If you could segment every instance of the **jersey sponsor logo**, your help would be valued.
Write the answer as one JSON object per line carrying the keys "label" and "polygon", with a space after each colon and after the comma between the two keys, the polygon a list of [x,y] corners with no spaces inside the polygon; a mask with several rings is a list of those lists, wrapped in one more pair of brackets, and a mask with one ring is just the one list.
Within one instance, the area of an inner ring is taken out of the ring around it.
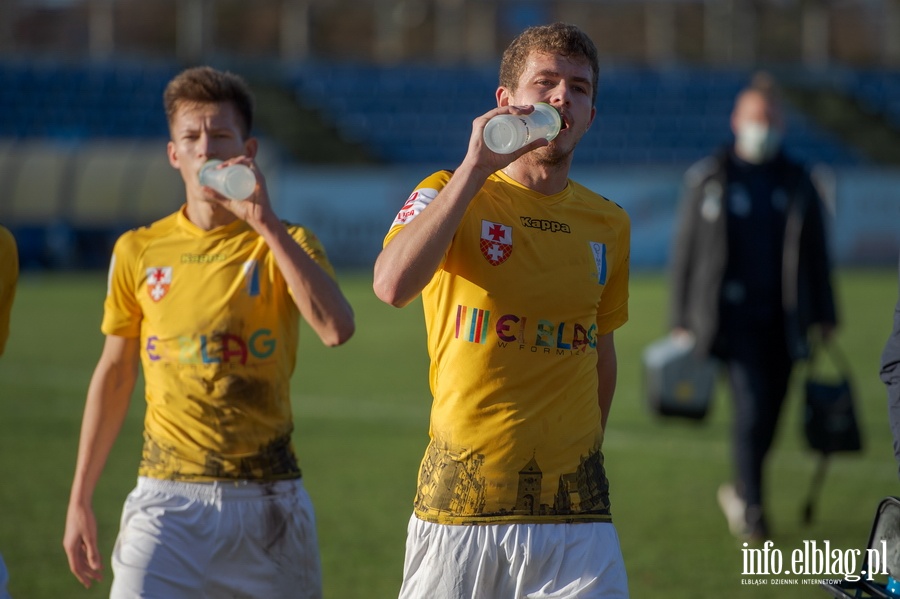
{"label": "jersey sponsor logo", "polygon": [[590,348],[596,348],[597,328],[596,322],[586,326],[580,323],[558,322],[546,319],[530,319],[526,316],[511,314],[504,314],[492,322],[491,311],[469,306],[458,305],[456,313],[455,338],[469,343],[484,344],[489,340],[496,339],[500,347],[516,347],[534,352],[553,353],[583,352]]}
{"label": "jersey sponsor logo", "polygon": [[523,227],[539,229],[543,231],[571,233],[571,229],[568,224],[546,219],[539,219],[525,216],[521,216],[520,219]]}
{"label": "jersey sponsor logo", "polygon": [[597,269],[597,282],[601,285],[605,285],[608,277],[607,256],[607,248],[606,244],[592,241],[589,243],[595,262]]}
{"label": "jersey sponsor logo", "polygon": [[512,240],[512,227],[506,225],[485,220],[482,220],[482,226],[480,244],[481,254],[494,266],[498,266],[507,260],[511,254],[513,249]]}
{"label": "jersey sponsor logo", "polygon": [[148,336],[145,347],[149,359],[154,362],[163,361],[191,365],[217,365],[246,364],[251,357],[261,360],[268,358],[276,351],[277,339],[269,329],[258,329],[246,337],[238,334],[230,333],[207,333],[180,337],[165,341],[154,335]]}
{"label": "jersey sponsor logo", "polygon": [[181,263],[189,263],[202,264],[218,262],[222,262],[227,259],[227,255],[223,254],[207,254],[183,253],[181,256]]}
{"label": "jersey sponsor logo", "polygon": [[414,191],[408,198],[398,213],[393,222],[393,226],[407,224],[426,208],[431,201],[439,194],[438,190],[431,188],[421,188]]}
{"label": "jersey sponsor logo", "polygon": [[154,302],[159,302],[167,294],[171,287],[173,271],[172,267],[151,267],[146,269],[148,293]]}
{"label": "jersey sponsor logo", "polygon": [[458,305],[456,318],[455,335],[457,339],[461,338],[467,341],[477,343],[484,343],[488,337],[490,316],[490,311]]}

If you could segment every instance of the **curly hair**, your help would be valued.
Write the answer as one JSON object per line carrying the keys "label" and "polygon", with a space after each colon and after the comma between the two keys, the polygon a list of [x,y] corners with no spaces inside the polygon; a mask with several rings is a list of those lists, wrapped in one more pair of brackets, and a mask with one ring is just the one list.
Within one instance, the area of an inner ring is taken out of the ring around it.
{"label": "curly hair", "polygon": [[599,75],[599,62],[597,50],[592,40],[580,29],[574,25],[558,22],[553,24],[530,27],[518,35],[505,50],[502,57],[499,74],[499,85],[513,91],[517,88],[519,78],[524,70],[527,58],[533,52],[551,53],[583,60],[590,64],[593,76],[592,105],[596,103],[597,91],[597,83]]}

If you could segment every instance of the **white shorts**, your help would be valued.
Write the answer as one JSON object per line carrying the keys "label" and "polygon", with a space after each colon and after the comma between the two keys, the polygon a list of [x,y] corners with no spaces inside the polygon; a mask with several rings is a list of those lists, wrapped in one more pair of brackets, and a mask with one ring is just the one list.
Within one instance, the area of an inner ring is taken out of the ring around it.
{"label": "white shorts", "polygon": [[616,531],[612,523],[453,525],[441,525],[423,521],[413,516],[409,521],[401,599],[628,599],[627,577]]}
{"label": "white shorts", "polygon": [[125,502],[120,529],[112,557],[113,580],[110,599],[154,598],[158,599],[265,598],[320,599],[322,595],[320,560],[312,505],[300,479],[268,482],[243,482],[185,483],[141,477]]}

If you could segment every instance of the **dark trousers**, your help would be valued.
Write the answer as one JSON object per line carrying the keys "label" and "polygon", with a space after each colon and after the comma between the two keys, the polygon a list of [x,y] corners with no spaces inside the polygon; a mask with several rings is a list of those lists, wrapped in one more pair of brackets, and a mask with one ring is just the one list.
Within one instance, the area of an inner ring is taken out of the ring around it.
{"label": "dark trousers", "polygon": [[786,346],[783,327],[779,326],[748,328],[729,340],[726,364],[734,405],[733,450],[737,480],[737,490],[749,508],[756,507],[761,514],[763,494],[763,469],[766,456],[773,442],[781,409],[787,390],[793,363]]}

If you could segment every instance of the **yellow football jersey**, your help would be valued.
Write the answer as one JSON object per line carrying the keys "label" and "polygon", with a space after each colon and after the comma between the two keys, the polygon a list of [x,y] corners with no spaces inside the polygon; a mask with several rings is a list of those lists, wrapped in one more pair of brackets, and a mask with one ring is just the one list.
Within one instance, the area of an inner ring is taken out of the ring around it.
{"label": "yellow football jersey", "polygon": [[10,330],[10,315],[15,294],[19,271],[17,246],[15,239],[9,230],[0,225],[0,356],[4,353]]}
{"label": "yellow football jersey", "polygon": [[[533,522],[610,521],[608,483],[603,463],[596,351],[597,337],[612,331],[627,321],[630,232],[629,216],[619,206],[570,180],[563,192],[545,197],[498,172],[491,176],[469,207],[438,270],[422,293],[430,359],[430,385],[433,396],[429,444],[420,468],[415,510],[419,518],[436,523],[459,524],[505,521]],[[424,180],[403,205],[384,243],[428,206],[453,175],[443,170]]]}
{"label": "yellow football jersey", "polygon": [[[156,478],[200,481],[230,479],[275,479],[301,476],[291,440],[293,427],[288,384],[294,369],[298,338],[299,311],[265,241],[242,220],[207,232],[190,222],[182,211],[121,236],[114,247],[102,328],[104,334],[140,338],[146,400],[145,441],[139,475]],[[285,224],[296,241],[333,278],[334,272],[317,237],[300,226]]]}

